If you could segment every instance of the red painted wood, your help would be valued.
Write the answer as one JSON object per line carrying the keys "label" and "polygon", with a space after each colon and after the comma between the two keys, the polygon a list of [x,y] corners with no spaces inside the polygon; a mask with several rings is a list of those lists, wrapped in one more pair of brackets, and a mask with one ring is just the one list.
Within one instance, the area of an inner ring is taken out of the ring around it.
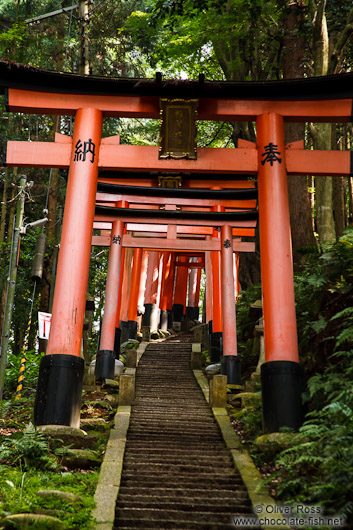
{"label": "red painted wood", "polygon": [[[99,166],[103,170],[158,171],[197,173],[223,173],[255,175],[258,170],[256,150],[252,149],[210,148],[198,148],[198,160],[170,160],[158,159],[158,146],[119,145],[111,144],[103,144],[100,149]],[[8,166],[29,167],[45,167],[68,168],[70,161],[71,145],[66,143],[8,141],[7,146],[6,162]],[[296,149],[287,149],[286,153],[288,174],[295,174],[325,176],[350,176],[350,151],[320,151]],[[155,180],[146,180],[144,185],[149,182],[154,186],[158,185]],[[205,182],[199,181],[195,187],[205,187]],[[228,183],[228,187],[232,187],[232,183]],[[128,182],[132,185],[139,185],[135,183]],[[206,181],[207,188],[210,183]],[[223,187],[223,182],[218,184]]]}
{"label": "red painted wood", "polygon": [[114,350],[115,332],[118,304],[120,280],[120,276],[122,252],[122,242],[124,226],[124,223],[120,221],[114,221],[113,226],[108,263],[107,277],[105,295],[104,312],[102,324],[100,343],[100,350]]}
{"label": "red painted wood", "polygon": [[[293,277],[292,248],[291,240],[285,154],[284,149],[284,127],[283,118],[277,114],[271,113],[260,116],[257,120],[259,171],[258,178],[259,200],[261,263],[264,323],[264,333],[266,361],[286,360],[298,362],[298,349]],[[277,146],[277,150],[280,154],[281,162],[276,161],[263,163],[265,147],[271,143]]]}
{"label": "red painted wood", "polygon": [[[25,90],[10,88],[8,92],[8,102],[10,111],[15,112],[46,114],[74,115],[76,110],[84,106],[97,108],[103,112],[105,116],[139,118],[141,117],[159,119],[160,114],[159,103],[159,97],[127,96],[75,94],[68,94]],[[254,121],[255,117],[266,112],[275,112],[284,116],[289,121],[321,121],[346,122],[350,121],[352,104],[352,99],[307,101],[282,101],[219,99],[199,98],[198,119],[203,120],[238,121]]]}
{"label": "red painted wood", "polygon": [[102,114],[98,109],[84,108],[77,111],[74,131],[73,146],[80,140],[84,142],[90,138],[96,147],[96,155],[92,164],[89,156],[85,161],[74,161],[75,153],[72,149],[66,197],[60,248],[59,252],[56,282],[53,304],[51,330],[46,354],[64,354],[80,356],[83,325],[86,301],[86,295],[90,258],[92,233],[98,172],[98,157],[102,126]]}
{"label": "red painted wood", "polygon": [[231,244],[232,234],[230,226],[222,226],[221,231],[221,291],[223,331],[222,337],[223,341],[223,356],[232,355],[237,355],[237,337],[236,326],[235,303],[234,281],[233,268],[233,252]]}

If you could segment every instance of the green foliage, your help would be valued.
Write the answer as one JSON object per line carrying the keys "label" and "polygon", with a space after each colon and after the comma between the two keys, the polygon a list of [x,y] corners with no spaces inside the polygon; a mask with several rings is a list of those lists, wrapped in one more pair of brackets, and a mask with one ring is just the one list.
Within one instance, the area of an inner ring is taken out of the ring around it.
{"label": "green foliage", "polygon": [[18,466],[22,469],[27,469],[31,467],[45,469],[56,469],[58,465],[56,459],[50,454],[48,438],[38,431],[32,423],[30,423],[19,437],[13,437],[3,440],[0,449],[0,462]]}
{"label": "green foliage", "polygon": [[271,477],[272,486],[278,484],[278,496],[281,501],[302,502],[322,505],[327,513],[344,513],[352,523],[353,505],[353,396],[351,389],[353,377],[353,351],[351,346],[353,337],[353,232],[350,228],[335,244],[326,246],[322,253],[308,254],[305,258],[302,270],[296,274],[296,296],[301,355],[308,376],[308,400],[309,412],[299,434],[293,439],[293,446],[281,453],[276,460],[277,470]]}
{"label": "green foliage", "polygon": [[[37,385],[38,374],[39,370],[39,364],[43,354],[37,354],[33,350],[26,353],[26,366],[24,374],[24,389],[35,389]],[[17,385],[22,356],[16,355],[12,353],[9,353],[7,362],[5,382],[5,391],[7,395],[15,392]]]}
{"label": "green foliage", "polygon": [[322,505],[327,513],[342,513],[351,518],[353,513],[353,395],[351,389],[353,374],[353,350],[338,352],[329,358],[331,362],[323,374],[317,374],[308,381],[308,385],[311,402],[317,408],[308,414],[307,419],[296,438],[293,446],[280,454],[276,464],[281,467],[272,479],[280,477],[279,490],[279,498],[284,501],[288,500]]}
{"label": "green foliage", "polygon": [[[67,528],[79,530],[92,530],[93,524],[91,517],[91,512],[94,506],[93,497],[98,478],[98,472],[94,471],[74,472],[51,472],[47,470],[39,472],[33,469],[24,472],[17,468],[0,465],[0,472],[2,479],[0,486],[0,516],[16,513],[46,513],[54,511],[56,516],[66,524]],[[41,489],[55,489],[73,493],[82,497],[82,502],[77,503],[65,502],[61,498],[49,497],[39,497],[36,492]]]}

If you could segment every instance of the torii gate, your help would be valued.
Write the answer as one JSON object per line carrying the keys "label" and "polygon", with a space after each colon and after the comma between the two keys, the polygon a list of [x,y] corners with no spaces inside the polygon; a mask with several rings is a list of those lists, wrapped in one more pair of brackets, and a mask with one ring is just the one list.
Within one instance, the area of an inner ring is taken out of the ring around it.
{"label": "torii gate", "polygon": [[[288,81],[257,83],[209,82],[200,77],[198,81],[172,81],[133,79],[104,79],[57,73],[0,62],[1,86],[6,89],[8,109],[14,112],[76,115],[73,139],[58,134],[55,142],[7,142],[7,164],[12,166],[69,168],[68,184],[53,309],[52,327],[46,356],[41,362],[35,414],[37,423],[57,423],[78,425],[83,367],[80,350],[98,175],[98,169],[108,171],[189,173],[188,187],[211,187],[193,180],[193,174],[200,173],[223,175],[216,183],[220,188],[233,188],[226,175],[257,175],[260,228],[261,259],[266,361],[262,368],[263,413],[265,429],[269,431],[285,426],[297,428],[302,421],[301,398],[301,371],[298,354],[287,186],[287,174],[335,175],[346,176],[353,174],[351,152],[304,150],[300,144],[284,146],[284,121],[349,122],[352,115],[352,74]],[[158,159],[158,146],[117,145],[117,138],[101,138],[103,116],[159,118],[159,101],[160,97],[181,98],[195,98],[199,99],[198,120],[256,121],[257,145],[241,144],[238,149],[197,149],[197,160],[172,160]],[[232,275],[225,250],[230,248],[232,216],[227,213],[210,212],[202,219],[192,219],[193,225],[222,226],[222,246],[223,288]],[[121,203],[121,217],[114,215],[112,234],[122,237],[123,222],[141,222],[141,212],[136,220]],[[168,212],[161,212],[171,225],[181,225],[181,220]],[[154,178],[149,175],[144,180],[144,186],[152,186]]]}

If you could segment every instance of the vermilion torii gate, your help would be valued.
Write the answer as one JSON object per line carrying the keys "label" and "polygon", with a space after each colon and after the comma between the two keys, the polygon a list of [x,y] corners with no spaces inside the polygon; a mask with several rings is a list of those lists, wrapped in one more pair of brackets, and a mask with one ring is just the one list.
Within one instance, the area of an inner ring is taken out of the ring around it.
{"label": "vermilion torii gate", "polygon": [[[287,175],[352,175],[352,161],[350,152],[304,150],[300,144],[286,146],[284,142],[284,121],[349,122],[352,115],[352,74],[299,80],[259,83],[207,82],[201,76],[198,81],[115,79],[86,78],[73,75],[49,72],[2,62],[0,66],[1,84],[6,90],[8,109],[14,112],[76,115],[73,139],[58,134],[55,142],[7,142],[7,164],[12,166],[69,168],[68,184],[53,310],[52,325],[47,353],[40,368],[35,416],[36,424],[57,423],[78,425],[83,363],[80,353],[92,233],[94,219],[112,222],[112,238],[123,238],[123,223],[163,222],[169,226],[183,226],[185,211],[134,212],[122,202],[112,211],[110,207],[98,206],[95,213],[97,180],[109,182],[109,177],[98,177],[98,171],[130,171],[129,185],[156,187],[156,173],[188,174],[183,185],[188,188],[211,189],[214,185],[232,190],[235,175],[257,176],[260,225],[260,237],[266,362],[262,368],[262,389],[265,430],[278,430],[281,426],[298,427],[301,421],[301,374],[298,355],[287,187]],[[104,116],[159,118],[159,98],[198,98],[198,120],[256,121],[257,146],[242,142],[237,149],[197,149],[197,160],[158,159],[158,147],[119,145],[117,138],[101,138],[102,122]],[[221,227],[222,299],[230,300],[228,291],[232,290],[232,224],[241,215],[247,221],[254,212],[223,212],[216,206],[214,212],[188,212],[185,218],[188,226]],[[223,357],[227,360],[236,357],[234,302],[223,306],[223,339],[227,342]],[[115,267],[116,279],[122,245],[110,248],[117,248]],[[211,180],[192,178],[199,173],[209,175]]]}

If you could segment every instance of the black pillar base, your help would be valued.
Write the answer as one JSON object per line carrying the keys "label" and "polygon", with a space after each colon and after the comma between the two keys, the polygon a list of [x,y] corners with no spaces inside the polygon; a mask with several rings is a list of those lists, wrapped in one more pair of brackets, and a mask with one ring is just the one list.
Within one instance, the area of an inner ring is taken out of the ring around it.
{"label": "black pillar base", "polygon": [[210,359],[211,363],[215,363],[219,362],[221,358],[223,353],[223,349],[222,332],[212,332],[210,336]]}
{"label": "black pillar base", "polygon": [[119,328],[115,328],[115,335],[114,346],[114,350],[116,353],[116,358],[119,359],[120,352],[121,336],[121,329]]}
{"label": "black pillar base", "polygon": [[161,309],[160,316],[160,329],[166,331],[168,330],[168,311],[162,310]]}
{"label": "black pillar base", "polygon": [[114,379],[114,370],[115,366],[116,352],[111,350],[100,350],[97,354],[96,358],[95,373],[95,377],[98,381],[106,379]]}
{"label": "black pillar base", "polygon": [[182,322],[183,318],[184,307],[183,304],[173,304],[172,308],[173,322]]}
{"label": "black pillar base", "polygon": [[127,321],[120,321],[119,324],[120,324],[119,326],[121,330],[121,344],[122,344],[128,341],[129,337],[129,325]]}
{"label": "black pillar base", "polygon": [[54,354],[43,357],[40,363],[37,390],[34,408],[34,421],[35,425],[47,425],[51,424],[66,425],[77,428],[80,426],[80,417],[82,385],[84,370],[84,360],[78,356],[63,354]]}
{"label": "black pillar base", "polygon": [[261,369],[262,397],[263,409],[263,422],[264,432],[268,433],[280,431],[282,427],[298,430],[302,424],[304,419],[304,408],[302,404],[301,396],[304,391],[304,373],[302,368],[298,363],[290,361],[273,361],[262,364]]}
{"label": "black pillar base", "polygon": [[185,314],[187,319],[190,320],[194,320],[194,307],[188,306],[187,305]]}
{"label": "black pillar base", "polygon": [[173,319],[172,310],[167,309],[169,310],[167,310],[168,316],[168,329],[172,329],[173,325]]}
{"label": "black pillar base", "polygon": [[135,321],[128,321],[129,331],[128,339],[137,339],[137,322]]}
{"label": "black pillar base", "polygon": [[213,326],[213,322],[211,319],[208,323],[208,327],[206,337],[206,347],[209,352],[210,357],[211,355],[211,337]]}
{"label": "black pillar base", "polygon": [[150,303],[146,303],[145,305],[144,303],[145,311],[145,312],[142,319],[142,326],[146,326],[151,327],[152,323],[152,319],[151,319],[153,311],[155,311],[156,305],[157,304]]}
{"label": "black pillar base", "polygon": [[198,306],[193,308],[193,319],[194,321],[198,321],[199,319],[199,308]]}
{"label": "black pillar base", "polygon": [[238,356],[232,355],[228,355],[226,356],[222,356],[221,361],[221,375],[227,375],[227,384],[237,385],[241,385],[241,373],[240,360]]}

